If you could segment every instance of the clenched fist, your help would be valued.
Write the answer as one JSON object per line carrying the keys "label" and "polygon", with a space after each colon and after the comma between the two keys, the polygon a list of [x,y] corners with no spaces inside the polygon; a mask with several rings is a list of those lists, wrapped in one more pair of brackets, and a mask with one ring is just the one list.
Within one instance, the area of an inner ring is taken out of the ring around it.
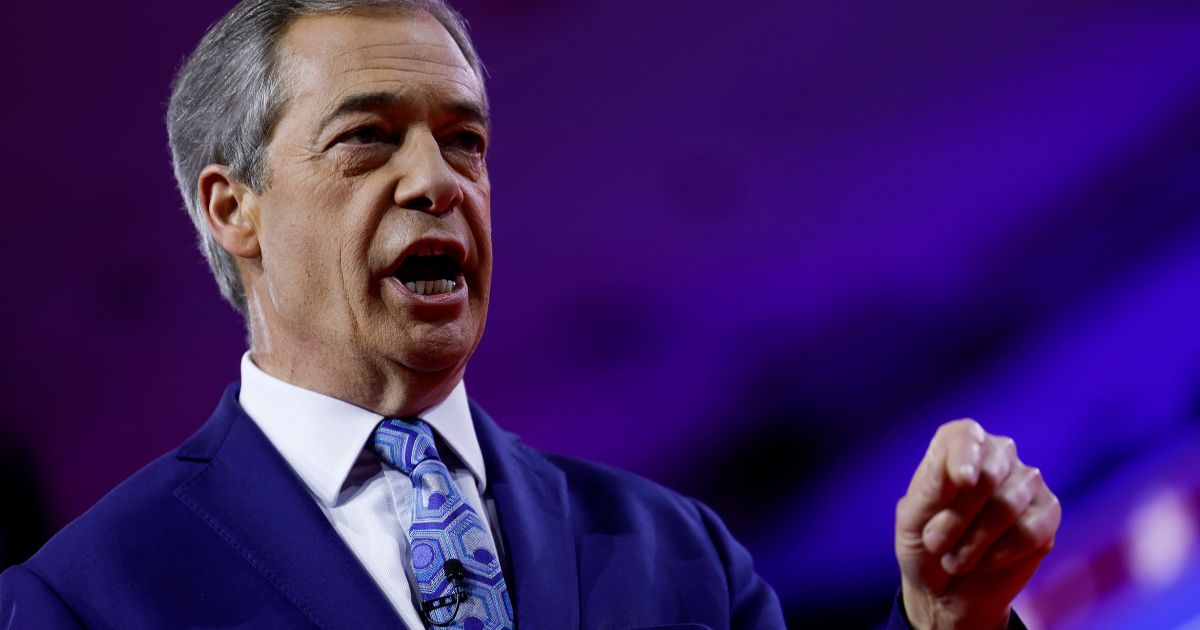
{"label": "clenched fist", "polygon": [[989,434],[976,422],[967,418],[940,426],[896,510],[895,548],[902,575],[902,596],[908,619],[914,628],[1005,628],[1009,620],[1011,603],[1052,547],[1062,514],[1059,501],[1046,485],[1038,469],[1025,465],[1019,458],[1012,439]]}

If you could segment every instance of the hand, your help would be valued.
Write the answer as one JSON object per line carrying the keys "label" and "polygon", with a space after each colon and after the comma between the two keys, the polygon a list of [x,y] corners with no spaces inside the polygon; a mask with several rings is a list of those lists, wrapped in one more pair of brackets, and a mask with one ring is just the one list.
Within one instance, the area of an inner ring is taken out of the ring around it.
{"label": "hand", "polygon": [[902,575],[902,595],[908,618],[914,628],[1007,628],[1012,601],[1051,549],[1061,518],[1061,504],[1042,479],[1040,471],[1020,462],[1012,439],[987,434],[977,422],[966,418],[940,426],[896,511],[895,549]]}

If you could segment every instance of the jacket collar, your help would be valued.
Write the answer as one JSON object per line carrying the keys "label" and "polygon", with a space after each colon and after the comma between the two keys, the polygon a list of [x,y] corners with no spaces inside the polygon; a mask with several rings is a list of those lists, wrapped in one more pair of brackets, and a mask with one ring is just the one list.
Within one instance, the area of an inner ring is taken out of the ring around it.
{"label": "jacket collar", "polygon": [[571,517],[572,510],[563,473],[545,458],[520,442],[516,436],[500,429],[482,409],[472,401],[471,410],[488,473],[492,494],[495,500],[500,532],[505,544],[507,563],[505,573],[516,616],[517,627],[532,628],[550,627],[567,629],[580,627],[580,599],[575,534]]}
{"label": "jacket collar", "polygon": [[319,627],[396,627],[400,622],[391,605],[333,528],[287,464],[237,402],[238,384],[230,385],[210,420],[175,453],[181,459],[208,463],[204,470],[175,490],[175,496],[199,516],[269,582]]}

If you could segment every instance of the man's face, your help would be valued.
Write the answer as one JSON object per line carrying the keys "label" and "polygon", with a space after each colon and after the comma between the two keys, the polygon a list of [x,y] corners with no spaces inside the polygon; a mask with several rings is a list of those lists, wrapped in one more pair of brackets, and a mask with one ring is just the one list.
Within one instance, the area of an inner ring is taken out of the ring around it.
{"label": "man's face", "polygon": [[[262,259],[250,291],[249,317],[263,328],[254,349],[278,376],[364,404],[403,407],[386,411],[412,413],[435,401],[457,382],[484,329],[491,275],[490,188],[485,160],[488,129],[484,88],[447,31],[427,12],[362,12],[301,18],[291,25],[278,52],[287,102],[267,148],[267,187],[259,197],[257,227]],[[398,399],[394,380],[405,380],[407,392]]]}

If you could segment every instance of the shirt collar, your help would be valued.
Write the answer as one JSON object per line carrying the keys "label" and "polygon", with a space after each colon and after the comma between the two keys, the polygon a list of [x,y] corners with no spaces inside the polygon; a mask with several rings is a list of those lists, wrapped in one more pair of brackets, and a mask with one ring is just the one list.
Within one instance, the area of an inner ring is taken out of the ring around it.
{"label": "shirt collar", "polygon": [[[375,429],[384,417],[374,412],[335,398],[296,386],[271,376],[256,366],[247,351],[241,360],[241,388],[238,401],[312,493],[327,506],[335,506],[351,471]],[[486,489],[486,475],[482,454],[471,417],[464,382],[460,381],[447,397],[419,415],[454,453],[474,476],[481,493]]]}

